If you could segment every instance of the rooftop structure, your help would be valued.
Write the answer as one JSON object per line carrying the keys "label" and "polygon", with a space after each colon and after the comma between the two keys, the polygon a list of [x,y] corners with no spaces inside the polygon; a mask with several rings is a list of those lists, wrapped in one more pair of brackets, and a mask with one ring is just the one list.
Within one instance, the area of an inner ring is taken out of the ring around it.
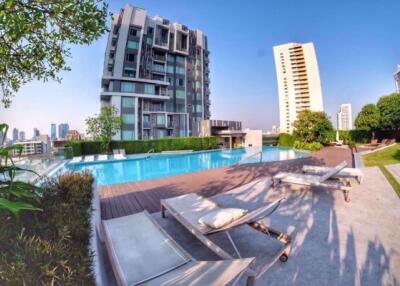
{"label": "rooftop structure", "polygon": [[[44,142],[40,140],[31,140],[33,141],[29,141],[19,142],[18,144],[23,146],[21,156],[26,156],[38,154],[42,154],[47,152],[47,144]],[[14,156],[18,156],[19,155],[17,151],[15,150],[13,150],[13,154]]]}
{"label": "rooftop structure", "polygon": [[127,4],[120,12],[114,14],[105,54],[102,82],[102,91],[100,97],[102,105],[116,105],[124,123],[121,133],[116,135],[114,139],[130,140],[137,139],[161,138],[167,136],[190,136],[199,134],[198,126],[200,121],[210,117],[209,107],[210,103],[209,76],[209,55],[207,38],[201,30],[191,30],[185,25],[157,16],[149,16],[146,10]]}
{"label": "rooftop structure", "polygon": [[289,43],[273,47],[277,77],[279,98],[280,132],[292,133],[293,129],[292,123],[297,119],[298,113],[304,110],[319,111],[323,111],[323,99],[317,60],[313,43]]}

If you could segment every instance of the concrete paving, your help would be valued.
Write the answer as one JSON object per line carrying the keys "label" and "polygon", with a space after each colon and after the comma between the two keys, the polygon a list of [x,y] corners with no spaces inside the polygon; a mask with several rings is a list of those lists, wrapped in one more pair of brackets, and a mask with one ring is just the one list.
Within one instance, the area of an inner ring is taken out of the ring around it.
{"label": "concrete paving", "polygon": [[[400,199],[377,167],[364,168],[365,176],[362,185],[354,184],[350,203],[345,203],[342,192],[317,189],[299,189],[285,188],[280,191],[288,198],[276,211],[265,220],[266,224],[291,235],[293,244],[289,259],[286,263],[278,261],[271,269],[258,279],[256,285],[396,285],[400,285]],[[230,232],[243,257],[256,256],[272,256],[279,246],[276,241],[256,232],[249,227],[245,226]],[[159,222],[186,250],[199,260],[214,260],[218,258],[205,247],[168,214],[166,219],[162,219],[159,213],[153,213]],[[251,210],[273,199],[281,193],[272,189],[256,194],[242,194],[239,201],[229,193],[218,194],[215,198],[221,205],[244,207]],[[218,234],[211,238],[228,251],[233,252],[225,235]],[[245,285],[243,277],[239,285]]]}

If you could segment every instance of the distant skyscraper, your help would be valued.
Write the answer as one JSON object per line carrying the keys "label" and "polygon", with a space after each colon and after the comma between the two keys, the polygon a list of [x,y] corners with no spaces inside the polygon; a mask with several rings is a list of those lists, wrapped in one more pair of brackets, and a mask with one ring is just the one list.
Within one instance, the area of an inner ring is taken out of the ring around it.
{"label": "distant skyscraper", "polygon": [[337,126],[338,130],[349,130],[353,129],[352,112],[351,104],[341,104],[340,110],[337,115]]}
{"label": "distant skyscraper", "polygon": [[280,132],[290,133],[294,130],[292,124],[297,118],[298,113],[304,110],[319,111],[323,111],[323,100],[318,65],[315,51],[313,43],[289,43],[273,47],[277,77],[279,97],[280,121]]}
{"label": "distant skyscraper", "polygon": [[53,140],[57,138],[56,130],[57,128],[56,129],[56,125],[57,124],[53,123],[51,125],[51,139],[53,139]]}
{"label": "distant skyscraper", "polygon": [[33,138],[36,138],[40,136],[40,132],[39,129],[35,128],[33,130]]}
{"label": "distant skyscraper", "polygon": [[13,132],[12,139],[15,143],[16,140],[17,142],[19,138],[18,135],[18,129],[17,128],[13,128]]}
{"label": "distant skyscraper", "polygon": [[24,131],[20,131],[19,134],[19,141],[25,141],[26,138],[25,133]]}
{"label": "distant skyscraper", "polygon": [[400,93],[400,65],[398,65],[397,68],[397,70],[394,76],[395,80],[396,90],[396,92]]}
{"label": "distant skyscraper", "polygon": [[66,139],[68,131],[69,131],[69,124],[67,123],[62,123],[58,125],[58,135],[59,139]]}

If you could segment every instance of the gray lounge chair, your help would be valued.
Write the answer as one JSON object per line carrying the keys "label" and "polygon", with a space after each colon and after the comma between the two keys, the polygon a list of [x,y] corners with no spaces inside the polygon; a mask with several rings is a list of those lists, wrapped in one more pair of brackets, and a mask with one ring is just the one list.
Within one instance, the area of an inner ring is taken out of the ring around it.
{"label": "gray lounge chair", "polygon": [[344,160],[343,162],[336,166],[332,168],[327,172],[322,175],[303,174],[295,173],[281,172],[277,174],[273,177],[273,183],[275,188],[278,188],[282,183],[289,184],[302,185],[306,186],[333,189],[340,190],[344,192],[345,199],[346,203],[350,201],[349,193],[351,189],[350,179],[344,179],[340,178],[337,180],[331,180],[348,165]]}
{"label": "gray lounge chair", "polygon": [[173,240],[155,221],[148,212],[143,212],[119,218],[102,221],[103,238],[115,277],[118,285],[130,286],[137,285],[155,286],[190,285],[211,285],[215,286],[236,284],[242,275],[253,261],[254,258],[217,261],[197,261],[192,257]]}
{"label": "gray lounge chair", "polygon": [[[343,168],[340,172],[333,176],[331,177],[336,178],[352,178],[356,179],[359,184],[361,184],[363,177],[363,173],[360,169],[354,168]],[[327,173],[328,172],[332,171],[333,167],[320,166],[304,165],[302,169],[303,172],[309,174],[319,175],[323,175]]]}
{"label": "gray lounge chair", "polygon": [[[226,259],[233,259],[233,256],[221,248],[207,237],[208,236],[220,232],[225,232],[235,251],[238,257],[242,257],[241,256],[232,238],[229,233],[231,229],[245,225],[247,225],[262,233],[272,237],[282,243],[282,247],[272,259],[268,257],[257,258],[259,268],[252,268],[256,275],[253,279],[257,279],[263,274],[279,259],[283,262],[287,261],[290,250],[291,240],[288,235],[264,225],[262,219],[272,213],[280,204],[286,198],[282,197],[272,203],[251,211],[242,217],[232,222],[225,226],[218,229],[211,228],[198,223],[199,219],[210,212],[221,207],[213,200],[205,198],[193,193],[191,193],[172,198],[161,200],[161,211],[164,218],[166,210],[178,221],[202,242],[206,246],[221,258]],[[240,187],[239,188],[250,193],[254,189],[261,188],[265,189],[267,184],[269,190],[270,183],[266,184],[264,180],[255,181]],[[251,242],[251,238],[249,238],[249,245]]]}

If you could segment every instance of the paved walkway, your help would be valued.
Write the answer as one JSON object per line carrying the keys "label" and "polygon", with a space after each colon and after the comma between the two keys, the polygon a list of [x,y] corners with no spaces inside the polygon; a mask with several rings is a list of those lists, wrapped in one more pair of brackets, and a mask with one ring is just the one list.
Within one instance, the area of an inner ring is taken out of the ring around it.
{"label": "paved walkway", "polygon": [[399,184],[400,182],[400,164],[390,164],[392,165],[387,165],[385,166],[394,177],[397,181]]}

